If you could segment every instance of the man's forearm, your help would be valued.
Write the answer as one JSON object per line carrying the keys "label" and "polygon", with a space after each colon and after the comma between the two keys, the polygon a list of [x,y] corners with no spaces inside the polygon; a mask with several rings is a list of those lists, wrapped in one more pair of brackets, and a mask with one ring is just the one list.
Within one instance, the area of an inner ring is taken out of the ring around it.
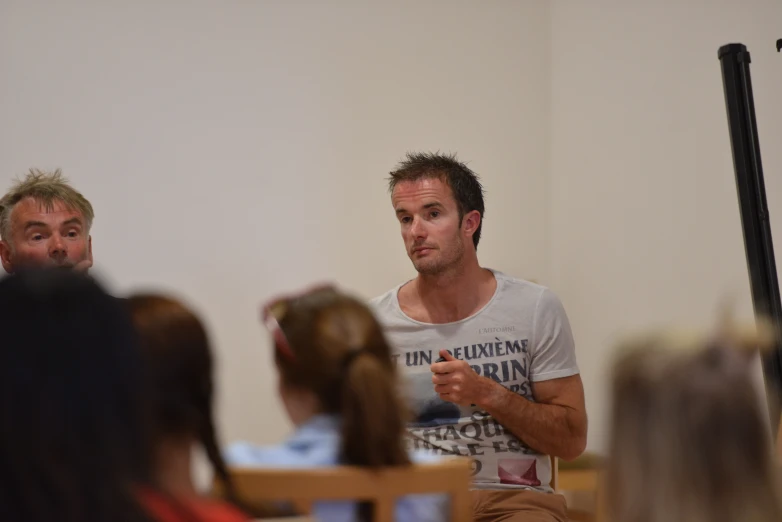
{"label": "man's forearm", "polygon": [[582,453],[586,444],[586,420],[581,412],[567,406],[537,403],[530,401],[495,382],[491,381],[484,399],[478,405],[493,416],[495,420],[529,447],[541,453],[555,456],[567,460],[572,460]]}

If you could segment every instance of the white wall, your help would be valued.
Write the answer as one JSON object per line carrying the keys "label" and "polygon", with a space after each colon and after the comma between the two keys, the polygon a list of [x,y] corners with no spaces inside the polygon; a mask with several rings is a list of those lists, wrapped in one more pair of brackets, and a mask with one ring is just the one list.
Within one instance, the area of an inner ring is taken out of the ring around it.
{"label": "white wall", "polygon": [[487,217],[480,257],[485,264],[519,275],[547,280],[547,200],[549,100],[548,4],[544,2],[413,1],[369,4],[361,1],[219,2],[201,0],[118,2],[77,0],[55,3],[4,0],[0,6],[0,189],[32,166],[62,169],[97,208],[93,232],[96,269],[120,291],[148,286],[170,288],[191,301],[207,317],[220,358],[221,416],[225,439],[246,438],[262,442],[278,441],[288,429],[274,394],[267,339],[259,324],[259,304],[270,295],[327,277],[369,298],[414,274],[404,252],[385,186],[386,174],[407,150],[456,151],[482,175],[488,192]]}
{"label": "white wall", "polygon": [[[759,133],[772,225],[778,239],[782,228],[782,110],[782,54],[775,53],[775,40],[782,37],[782,3],[777,0],[649,2],[619,0],[557,1],[552,2],[552,101],[550,234],[552,286],[558,290],[570,312],[579,347],[590,416],[589,448],[603,449],[606,408],[605,381],[613,343],[618,333],[652,324],[685,323],[709,326],[721,299],[733,295],[742,318],[751,317],[751,302],[717,49],[725,43],[740,42],[749,47]],[[778,265],[782,260],[780,238],[775,244]]]}
{"label": "white wall", "polygon": [[208,319],[221,360],[221,417],[226,439],[279,440],[288,429],[275,399],[266,338],[258,322],[258,305],[270,295],[328,277],[369,298],[413,274],[401,244],[385,188],[385,176],[407,149],[456,151],[482,175],[487,188],[487,220],[480,252],[482,263],[550,285],[562,297],[573,323],[591,417],[589,449],[603,449],[606,365],[617,333],[654,323],[684,322],[708,325],[718,300],[732,293],[743,315],[751,310],[717,49],[722,44],[739,40],[750,47],[760,135],[773,230],[780,231],[782,139],[782,55],[774,52],[774,40],[781,37],[782,3],[775,0],[651,2],[616,0],[525,2],[516,1],[330,2],[149,1],[125,4],[81,0],[48,4],[5,0],[0,6],[0,187],[31,166],[60,167],[93,202],[98,213],[93,233],[97,267],[121,292],[142,285],[169,288],[189,298]]}

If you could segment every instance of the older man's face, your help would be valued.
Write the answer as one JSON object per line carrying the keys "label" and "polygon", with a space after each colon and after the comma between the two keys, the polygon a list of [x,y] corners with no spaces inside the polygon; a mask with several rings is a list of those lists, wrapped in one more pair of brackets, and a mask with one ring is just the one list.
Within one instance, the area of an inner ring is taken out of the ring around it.
{"label": "older man's face", "polygon": [[49,212],[40,201],[33,198],[26,198],[13,207],[10,217],[10,237],[0,242],[0,256],[4,268],[7,272],[12,273],[24,267],[48,267],[72,269],[87,271],[92,265],[91,240],[84,217],[80,212],[67,206],[63,202],[55,201]]}

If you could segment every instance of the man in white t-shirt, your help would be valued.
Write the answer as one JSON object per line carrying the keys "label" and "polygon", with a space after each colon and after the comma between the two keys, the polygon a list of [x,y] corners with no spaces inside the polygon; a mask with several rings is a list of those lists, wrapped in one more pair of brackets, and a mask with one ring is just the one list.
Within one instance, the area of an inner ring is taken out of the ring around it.
{"label": "man in white t-shirt", "polygon": [[587,425],[583,388],[576,361],[573,338],[566,313],[556,295],[547,288],[480,266],[476,255],[484,212],[483,189],[476,174],[451,155],[412,153],[391,174],[389,182],[392,202],[401,230],[406,250],[419,276],[372,300],[373,309],[386,330],[415,420],[410,424],[408,441],[411,447],[446,455],[460,455],[473,459],[474,521],[566,522],[565,498],[552,492],[550,455],[569,460],[578,457],[585,449]]}

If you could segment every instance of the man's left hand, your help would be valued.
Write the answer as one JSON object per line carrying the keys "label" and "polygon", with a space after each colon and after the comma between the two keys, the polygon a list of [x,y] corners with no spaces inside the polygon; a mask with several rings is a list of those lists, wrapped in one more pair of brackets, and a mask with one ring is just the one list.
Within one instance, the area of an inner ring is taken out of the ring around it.
{"label": "man's left hand", "polygon": [[93,263],[92,259],[86,259],[74,265],[73,270],[79,273],[85,273],[92,267]]}
{"label": "man's left hand", "polygon": [[456,359],[446,350],[440,350],[440,356],[444,358],[444,362],[433,363],[430,368],[433,374],[432,379],[435,391],[442,400],[454,403],[463,406],[477,405],[482,406],[494,390],[498,383],[477,374],[466,361]]}

